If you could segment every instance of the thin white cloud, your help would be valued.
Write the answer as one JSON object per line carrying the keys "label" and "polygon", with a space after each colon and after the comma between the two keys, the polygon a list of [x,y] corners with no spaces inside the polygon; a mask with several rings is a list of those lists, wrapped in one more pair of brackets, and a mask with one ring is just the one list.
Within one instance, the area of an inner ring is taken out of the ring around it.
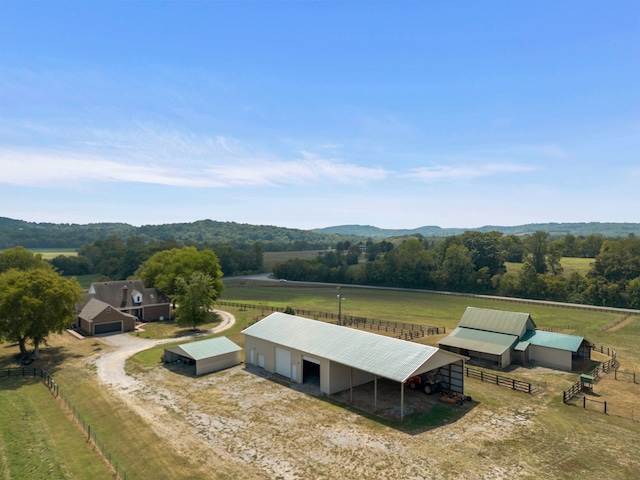
{"label": "thin white cloud", "polygon": [[513,173],[529,172],[536,170],[534,167],[522,165],[503,163],[488,163],[483,165],[460,165],[456,166],[442,165],[414,168],[407,174],[401,176],[426,181],[434,181],[452,179],[469,179]]}
{"label": "thin white cloud", "polygon": [[227,185],[270,185],[281,184],[300,185],[322,180],[346,184],[360,184],[372,181],[382,180],[387,176],[387,172],[379,168],[371,168],[319,159],[305,159],[293,161],[262,161],[246,162],[242,165],[223,165],[210,168],[206,171],[213,177],[222,181]]}
{"label": "thin white cloud", "polygon": [[218,188],[234,186],[283,185],[298,185],[325,181],[345,183],[361,183],[383,179],[387,175],[383,169],[370,168],[313,157],[307,154],[296,160],[267,160],[260,158],[228,158],[205,160],[201,151],[194,162],[183,151],[181,157],[172,157],[172,163],[158,161],[151,152],[135,155],[126,160],[95,154],[61,151],[49,152],[0,149],[0,169],[3,173],[0,183],[24,186],[67,186],[76,182],[90,181],[140,183],[179,187]]}

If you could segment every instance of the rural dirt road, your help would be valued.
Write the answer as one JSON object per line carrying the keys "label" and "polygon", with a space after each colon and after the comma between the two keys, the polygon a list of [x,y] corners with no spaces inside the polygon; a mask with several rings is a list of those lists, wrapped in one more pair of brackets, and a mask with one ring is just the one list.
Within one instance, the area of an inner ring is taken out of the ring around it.
{"label": "rural dirt road", "polygon": [[[153,340],[136,337],[126,334],[118,334],[100,337],[101,341],[117,349],[102,354],[95,360],[98,376],[103,383],[110,385],[120,391],[142,388],[142,383],[125,373],[125,363],[127,359],[139,352],[163,343],[174,342],[178,339],[169,339]],[[235,317],[229,313],[219,310],[214,310],[222,319],[221,323],[213,329],[185,337],[185,340],[214,333],[218,333],[232,327],[235,323]]]}

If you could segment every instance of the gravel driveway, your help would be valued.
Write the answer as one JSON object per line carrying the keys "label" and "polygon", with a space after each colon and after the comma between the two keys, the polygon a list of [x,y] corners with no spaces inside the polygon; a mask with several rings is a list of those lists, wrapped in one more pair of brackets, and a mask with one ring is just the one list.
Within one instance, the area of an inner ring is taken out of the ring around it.
{"label": "gravel driveway", "polygon": [[[100,337],[103,342],[116,348],[99,356],[95,361],[98,376],[103,383],[110,385],[120,391],[138,389],[143,386],[141,382],[125,374],[125,363],[127,359],[139,352],[160,344],[175,342],[175,338],[169,339],[152,340],[136,337],[126,334],[117,334]],[[235,317],[229,313],[219,310],[214,310],[222,319],[221,324],[210,330],[183,337],[188,339],[220,332],[232,327],[235,323]]]}

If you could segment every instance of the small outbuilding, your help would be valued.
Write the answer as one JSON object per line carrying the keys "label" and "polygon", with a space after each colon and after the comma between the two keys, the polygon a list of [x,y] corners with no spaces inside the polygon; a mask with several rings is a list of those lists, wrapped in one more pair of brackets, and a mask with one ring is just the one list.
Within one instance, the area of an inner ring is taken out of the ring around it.
{"label": "small outbuilding", "polygon": [[240,364],[242,348],[226,337],[220,337],[192,342],[165,348],[164,353],[164,363],[182,363],[195,366],[195,375],[201,375],[225,369]]}
{"label": "small outbuilding", "polygon": [[377,380],[382,378],[397,382],[400,395],[400,410],[402,419],[404,407],[404,384],[410,377],[435,370],[450,391],[464,393],[464,356],[429,346],[297,316],[275,312],[244,330],[245,338],[245,361],[298,383],[304,383],[309,378],[317,379],[321,393],[332,394],[349,389],[352,396],[353,387],[374,382],[374,407],[377,401]]}

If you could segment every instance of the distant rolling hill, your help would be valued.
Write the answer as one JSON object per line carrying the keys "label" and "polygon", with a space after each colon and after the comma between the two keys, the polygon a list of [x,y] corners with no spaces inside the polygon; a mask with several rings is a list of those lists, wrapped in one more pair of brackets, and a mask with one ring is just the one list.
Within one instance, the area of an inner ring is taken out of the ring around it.
{"label": "distant rolling hill", "polygon": [[571,234],[577,236],[587,236],[593,234],[597,234],[607,237],[616,237],[632,235],[640,235],[640,223],[607,223],[591,222],[589,223],[551,223],[529,224],[517,226],[485,226],[477,228],[443,228],[436,226],[425,226],[413,229],[386,229],[365,225],[344,225],[315,229],[311,230],[316,233],[327,234],[379,238],[397,237],[420,234],[426,237],[442,237],[459,235],[467,231],[477,231],[484,232],[497,231],[507,235],[524,235],[533,233],[537,231],[543,231],[551,234],[560,235]]}
{"label": "distant rolling hill", "polygon": [[462,228],[443,228],[436,226],[428,226],[412,229],[385,229],[364,225],[348,225],[306,230],[263,225],[255,225],[205,220],[188,223],[134,226],[123,223],[96,223],[83,225],[75,224],[37,223],[0,217],[0,250],[20,245],[27,248],[78,248],[88,243],[113,237],[126,240],[132,237],[138,237],[143,240],[172,240],[184,244],[226,244],[241,248],[249,246],[254,242],[260,242],[267,251],[322,249],[328,248],[343,240],[355,241],[407,236],[420,234],[425,237],[442,237],[458,235],[470,230],[485,232],[498,231],[508,235],[524,235],[542,231],[557,235],[570,234],[581,236],[599,234],[605,237],[619,237],[631,235],[640,235],[640,223],[551,223],[514,226],[487,226],[472,229]]}

